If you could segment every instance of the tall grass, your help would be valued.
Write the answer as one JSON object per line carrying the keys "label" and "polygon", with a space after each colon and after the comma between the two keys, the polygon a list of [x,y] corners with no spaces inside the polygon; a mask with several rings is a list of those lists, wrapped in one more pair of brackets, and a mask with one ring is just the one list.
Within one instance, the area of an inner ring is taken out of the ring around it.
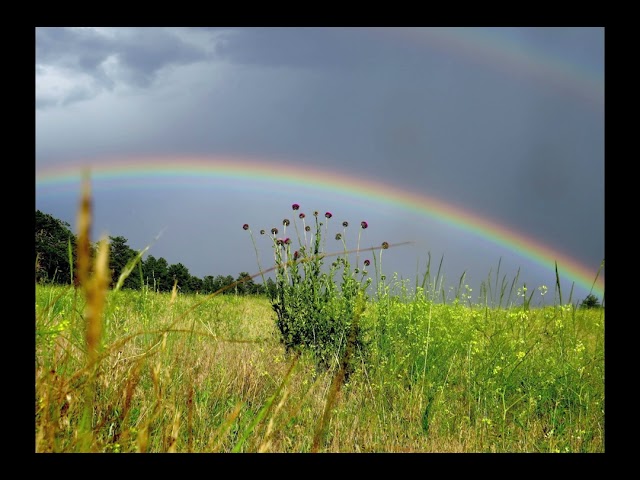
{"label": "tall grass", "polygon": [[452,301],[444,302],[440,267],[432,278],[429,266],[423,280],[410,289],[407,281],[383,275],[379,249],[370,253],[376,276],[374,289],[356,310],[368,348],[368,356],[359,356],[346,380],[344,357],[326,369],[318,369],[316,356],[308,348],[286,355],[271,298],[255,296],[178,294],[153,292],[151,287],[140,291],[108,290],[102,278],[107,249],[102,246],[94,257],[86,247],[91,217],[90,189],[84,189],[80,211],[77,273],[80,286],[36,285],[35,451],[45,452],[604,452],[604,308],[584,308],[559,302],[559,290],[551,306],[530,305],[531,289],[492,273],[480,288],[485,294],[473,303],[462,275]]}

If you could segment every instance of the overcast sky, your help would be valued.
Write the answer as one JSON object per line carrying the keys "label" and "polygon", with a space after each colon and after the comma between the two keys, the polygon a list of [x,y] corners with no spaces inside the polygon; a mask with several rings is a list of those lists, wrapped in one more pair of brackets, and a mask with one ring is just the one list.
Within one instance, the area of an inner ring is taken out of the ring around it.
{"label": "overcast sky", "polygon": [[[74,231],[79,187],[73,182],[54,188],[37,179],[63,165],[106,165],[152,158],[177,164],[192,159],[210,163],[252,160],[272,166],[282,161],[305,172],[310,166],[347,180],[367,179],[443,202],[475,218],[489,220],[593,271],[593,279],[604,257],[604,28],[87,28],[36,28],[36,208],[69,223]],[[196,276],[255,273],[258,268],[252,241],[241,225],[249,222],[255,235],[292,217],[291,203],[300,203],[302,211],[333,211],[335,233],[344,219],[351,223],[348,242],[354,248],[361,219],[370,223],[360,242],[363,247],[409,240],[415,244],[384,251],[383,272],[412,279],[424,273],[429,253],[434,271],[442,257],[447,282],[456,286],[461,275],[474,292],[496,267],[511,280],[520,268],[519,285],[554,287],[554,270],[511,245],[494,241],[489,231],[479,235],[397,203],[376,201],[375,193],[351,197],[348,188],[332,190],[309,181],[298,186],[262,182],[250,175],[209,188],[184,178],[137,178],[139,189],[125,179],[94,180],[95,216],[94,235],[124,236],[133,249],[143,249],[162,231],[148,253],[184,265]],[[263,267],[272,260],[269,242],[257,237]],[[583,299],[589,290],[576,283],[574,295]]]}

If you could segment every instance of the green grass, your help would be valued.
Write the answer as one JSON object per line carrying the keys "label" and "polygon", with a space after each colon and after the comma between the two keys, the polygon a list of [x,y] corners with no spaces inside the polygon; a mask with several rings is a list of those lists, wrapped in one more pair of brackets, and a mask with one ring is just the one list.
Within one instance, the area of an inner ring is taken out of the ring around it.
{"label": "green grass", "polygon": [[[361,317],[370,344],[369,361],[362,360],[345,385],[328,402],[336,370],[318,370],[310,354],[287,355],[281,343],[270,300],[260,297],[215,296],[203,302],[204,296],[163,294],[146,291],[107,292],[94,392],[86,397],[87,372],[83,314],[86,302],[80,291],[70,287],[36,285],[36,451],[41,452],[259,452],[604,452],[604,308],[586,309],[563,305],[534,308],[490,308],[482,305],[434,303],[424,293],[382,294],[368,301]],[[81,423],[88,408],[90,425]]]}

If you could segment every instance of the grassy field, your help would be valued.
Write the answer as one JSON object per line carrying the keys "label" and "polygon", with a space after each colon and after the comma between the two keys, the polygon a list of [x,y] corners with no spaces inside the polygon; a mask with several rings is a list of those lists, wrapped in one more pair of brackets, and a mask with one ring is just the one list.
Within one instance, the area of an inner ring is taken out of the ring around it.
{"label": "grassy field", "polygon": [[[359,223],[358,248],[349,251],[340,232],[334,237],[343,242],[344,250],[338,255],[321,250],[332,214],[313,212],[314,233],[297,203],[291,207],[303,225],[283,220],[283,235],[291,224],[300,245],[294,251],[290,237],[277,238],[278,228],[272,228],[276,280],[274,291],[264,296],[178,294],[175,284],[172,293],[158,293],[143,285],[140,291],[109,288],[109,245],[103,238],[94,252],[90,240],[91,202],[89,185],[85,183],[78,216],[76,287],[36,284],[35,365],[35,452],[489,452],[604,453],[604,307],[578,308],[575,304],[533,305],[524,284],[503,302],[504,287],[490,291],[491,281],[482,286],[484,301],[473,303],[467,286],[461,287],[450,302],[433,283],[411,289],[394,275],[388,280],[381,272],[382,254],[390,245],[360,250],[360,234],[369,227],[366,221]],[[349,260],[353,253],[367,255],[360,269]],[[135,261],[125,268],[120,280],[134,269]],[[364,269],[375,269],[375,284]],[[330,267],[322,263],[334,256]]]}
{"label": "grassy field", "polygon": [[104,305],[99,352],[93,366],[89,365],[85,324],[86,300],[81,291],[70,287],[36,285],[36,384],[35,447],[38,452],[582,452],[604,452],[604,308],[584,309],[568,306],[498,309],[470,305],[432,303],[424,294],[384,296],[368,303],[362,317],[370,345],[369,361],[361,363],[341,388],[334,387],[335,370],[318,370],[309,355],[286,357],[275,326],[274,314],[267,298],[222,295],[207,299],[198,295],[173,295],[142,291],[107,292]]}

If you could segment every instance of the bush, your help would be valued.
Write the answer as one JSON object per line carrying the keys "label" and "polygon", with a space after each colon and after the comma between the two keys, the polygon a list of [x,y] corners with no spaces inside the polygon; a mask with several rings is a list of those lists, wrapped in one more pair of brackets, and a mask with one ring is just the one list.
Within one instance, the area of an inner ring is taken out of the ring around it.
{"label": "bush", "polygon": [[596,308],[600,307],[600,303],[598,299],[595,295],[591,294],[589,294],[581,303],[581,308]]}
{"label": "bush", "polygon": [[[294,216],[293,224],[297,236],[298,248],[294,249],[290,238],[286,236],[286,230],[292,223],[287,219],[283,220],[283,237],[278,237],[278,228],[272,228],[270,237],[273,243],[275,266],[275,288],[266,288],[273,309],[276,314],[276,322],[286,353],[306,351],[312,351],[318,366],[325,369],[337,363],[345,368],[345,381],[353,370],[353,359],[366,354],[367,348],[364,329],[360,322],[360,318],[366,307],[367,297],[366,290],[372,281],[366,270],[351,265],[345,239],[348,222],[342,222],[343,232],[335,234],[335,239],[342,242],[343,250],[337,254],[324,252],[331,213],[325,212],[325,221],[320,221],[317,210],[313,215],[313,233],[311,226],[306,224],[306,214],[297,213],[302,229],[302,234]],[[368,227],[367,222],[361,222],[358,238],[358,250],[362,231]],[[324,261],[331,256],[337,257],[327,269]],[[363,267],[370,265],[370,260],[364,260]],[[292,208],[296,212],[300,205],[294,204]],[[246,223],[243,228],[250,231]],[[265,230],[261,230],[261,234],[266,234]]]}

